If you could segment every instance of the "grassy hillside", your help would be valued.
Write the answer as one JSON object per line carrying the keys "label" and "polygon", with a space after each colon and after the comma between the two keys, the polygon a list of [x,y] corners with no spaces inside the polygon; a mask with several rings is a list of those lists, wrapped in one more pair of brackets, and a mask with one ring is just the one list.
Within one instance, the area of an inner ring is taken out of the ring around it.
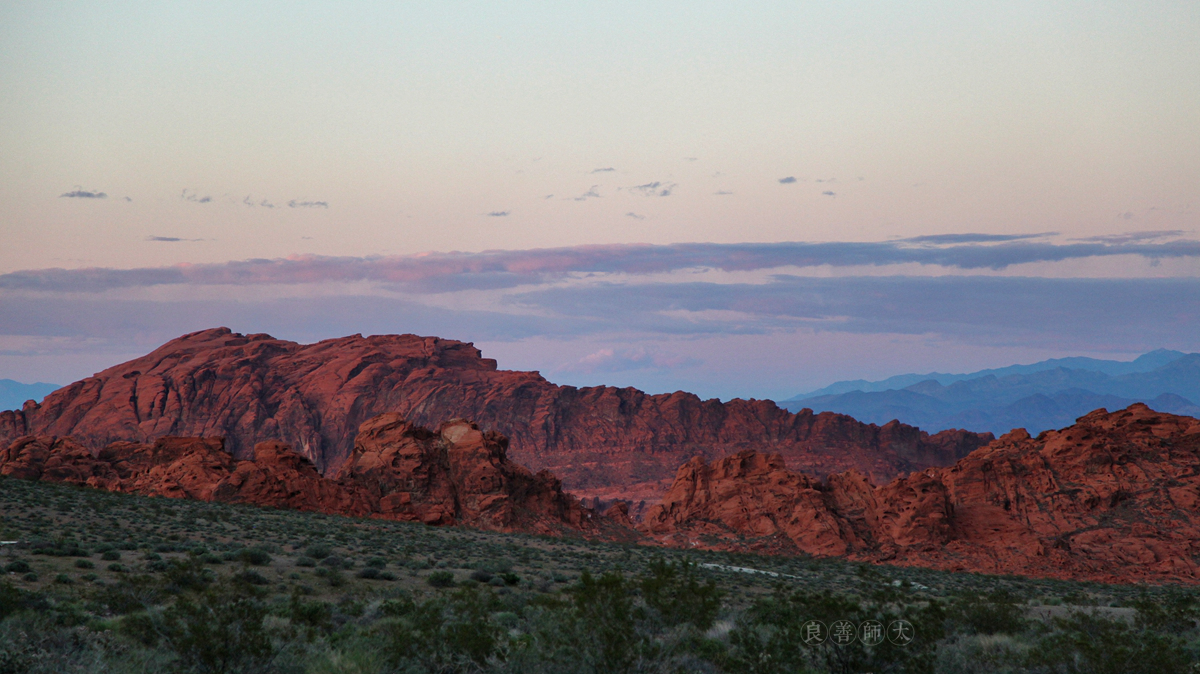
{"label": "grassy hillside", "polygon": [[[821,560],[656,549],[176,500],[149,498],[0,478],[0,540],[20,542],[0,548],[0,672],[132,672],[137,671],[260,672],[885,672],[1164,672],[1190,671],[1199,649],[1197,592],[1189,588],[1116,586],[949,573]],[[908,645],[851,643],[804,645],[804,622],[820,619],[828,626],[838,620],[912,623],[916,637]]]}

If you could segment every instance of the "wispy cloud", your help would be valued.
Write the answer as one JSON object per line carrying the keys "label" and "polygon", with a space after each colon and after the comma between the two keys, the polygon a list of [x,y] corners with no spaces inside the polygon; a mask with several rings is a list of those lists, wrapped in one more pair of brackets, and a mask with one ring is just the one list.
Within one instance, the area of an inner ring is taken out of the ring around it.
{"label": "wispy cloud", "polygon": [[1002,234],[968,233],[925,235],[901,239],[901,241],[916,243],[923,243],[940,245],[947,244],[984,243],[1009,242],[1050,237],[1058,234],[1058,232],[1044,232],[1040,233],[1020,234]]}
{"label": "wispy cloud", "polygon": [[195,242],[202,241],[205,239],[191,239],[176,237],[159,236],[153,235],[145,238],[146,241],[153,242]]}
{"label": "wispy cloud", "polygon": [[589,172],[592,174],[610,172],[614,172],[616,169],[612,167],[606,167],[602,168],[597,168]]}
{"label": "wispy cloud", "polygon": [[830,190],[822,191],[822,195],[827,196],[835,197],[836,193]]}
{"label": "wispy cloud", "polygon": [[653,197],[665,197],[670,196],[677,185],[676,183],[666,183],[658,181],[651,182],[627,188],[631,192],[642,196]]}
{"label": "wispy cloud", "polygon": [[185,187],[182,191],[180,196],[181,200],[195,203],[204,204],[210,203],[214,200],[210,195],[200,196],[195,192]]}
{"label": "wispy cloud", "polygon": [[1147,231],[1129,232],[1111,235],[1103,235],[1074,239],[1075,241],[1092,242],[1108,244],[1122,244],[1145,241],[1179,238],[1188,233],[1183,230],[1158,230],[1154,231]]}
{"label": "wispy cloud", "polygon": [[644,347],[629,349],[621,349],[605,348],[599,349],[573,362],[563,365],[555,370],[560,372],[583,373],[618,372],[647,369],[669,370],[692,366],[699,362],[695,359],[673,354],[665,354],[649,350]]}
{"label": "wispy cloud", "polygon": [[714,193],[716,195],[732,195],[735,194],[731,191],[729,191],[721,190]]}
{"label": "wispy cloud", "polygon": [[329,209],[329,204],[324,201],[308,201],[290,200],[287,205],[291,208],[318,208]]}
{"label": "wispy cloud", "polygon": [[77,187],[77,188],[71,191],[61,194],[59,198],[102,199],[106,199],[108,195],[101,191],[90,191],[81,189]]}
{"label": "wispy cloud", "polygon": [[793,176],[788,176],[777,180],[781,184],[792,184],[797,182],[797,178]]}
{"label": "wispy cloud", "polygon": [[276,206],[268,200],[264,199],[258,201],[252,200],[250,195],[248,195],[243,199],[242,203],[248,207],[259,207],[271,209]]}
{"label": "wispy cloud", "polygon": [[628,217],[639,220],[644,220],[645,216],[638,214],[635,212],[630,211],[625,214],[626,217]]}
{"label": "wispy cloud", "polygon": [[585,192],[577,197],[573,197],[573,200],[578,201],[585,201],[590,198],[601,198],[601,195],[597,191],[598,185],[593,185]]}
{"label": "wispy cloud", "polygon": [[486,214],[491,217],[506,217],[511,213],[505,209],[504,211],[492,211]]}

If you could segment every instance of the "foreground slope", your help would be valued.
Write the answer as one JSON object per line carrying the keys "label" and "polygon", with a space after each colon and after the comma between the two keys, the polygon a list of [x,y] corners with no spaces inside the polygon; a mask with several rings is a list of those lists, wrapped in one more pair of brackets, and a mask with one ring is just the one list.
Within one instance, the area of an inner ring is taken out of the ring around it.
{"label": "foreground slope", "polygon": [[838,414],[789,413],[768,401],[704,401],[689,393],[650,395],[631,388],[555,386],[535,372],[503,371],[468,343],[412,335],[354,336],[303,345],[260,334],[244,336],[220,327],[183,336],[148,354],[67,386],[20,411],[0,413],[0,447],[24,435],[72,437],[93,451],[117,441],[149,443],[166,436],[221,436],[234,456],[247,459],[257,443],[278,440],[293,446],[325,474],[334,475],[353,453],[355,432],[363,421],[382,413],[396,413],[419,425],[433,426],[448,418],[468,418],[511,439],[511,458],[525,466],[553,471],[570,490],[582,496],[655,501],[665,492],[677,467],[693,455],[712,459],[745,449],[777,451],[791,468],[819,474],[856,469],[881,482],[930,465],[947,465],[992,439],[992,435],[950,431],[931,436],[905,424],[868,425]]}
{"label": "foreground slope", "polygon": [[949,467],[928,469],[878,487],[857,471],[832,475],[824,482],[790,471],[779,457],[746,451],[709,464],[697,458],[682,467],[669,493],[648,514],[641,527],[662,543],[692,547],[789,551],[943,569],[1124,582],[1146,579],[1197,582],[1200,576],[1200,420],[1158,413],[1139,403],[1114,414],[1100,409],[1079,419],[1074,426],[1033,437],[1018,429]]}

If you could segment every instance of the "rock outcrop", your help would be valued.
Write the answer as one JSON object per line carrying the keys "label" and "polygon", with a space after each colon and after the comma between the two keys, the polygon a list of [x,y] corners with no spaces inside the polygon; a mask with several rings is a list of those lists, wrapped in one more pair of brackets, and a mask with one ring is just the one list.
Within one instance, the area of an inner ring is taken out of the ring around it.
{"label": "rock outcrop", "polygon": [[502,371],[470,344],[415,335],[354,336],[303,345],[262,335],[240,335],[221,327],[183,336],[146,355],[50,393],[40,405],[30,402],[20,411],[0,413],[0,447],[26,435],[67,437],[94,451],[120,441],[150,444],[166,436],[222,437],[234,456],[247,460],[256,444],[276,440],[293,446],[327,476],[335,474],[354,452],[355,431],[364,420],[389,411],[426,427],[454,418],[467,418],[510,439],[512,459],[532,468],[551,470],[573,493],[606,501],[629,500],[640,513],[640,501],[656,501],[667,489],[677,467],[694,456],[711,460],[747,449],[780,453],[789,468],[821,475],[855,468],[879,482],[929,466],[948,465],[991,440],[993,436],[949,430],[933,436],[897,422],[876,427],[839,414],[790,413],[765,400],[702,400],[689,393],[649,395],[632,388],[554,386],[535,372]]}
{"label": "rock outcrop", "polygon": [[563,492],[558,480],[546,472],[534,474],[506,458],[507,439],[493,432],[483,432],[473,423],[454,419],[432,432],[388,413],[364,422],[353,453],[334,479],[321,476],[309,460],[276,440],[257,443],[249,460],[238,460],[226,451],[221,438],[163,437],[150,444],[114,442],[95,454],[72,439],[28,436],[17,440],[0,453],[0,474],[21,479],[51,481],[144,495],[246,504],[347,515],[376,517],[438,525],[464,525],[482,529],[550,534],[576,532],[604,537],[628,538],[637,535],[600,517]]}
{"label": "rock outcrop", "polygon": [[662,503],[651,509],[641,527],[660,543],[689,547],[794,552],[953,570],[1123,582],[1142,580],[1200,582],[1200,420],[1158,413],[1139,403],[1114,414],[1102,409],[1080,418],[1074,426],[1033,437],[1015,430],[947,468],[930,468],[876,487],[859,471],[834,474],[821,481],[790,471],[780,456],[745,451],[711,463],[696,458],[682,467]]}

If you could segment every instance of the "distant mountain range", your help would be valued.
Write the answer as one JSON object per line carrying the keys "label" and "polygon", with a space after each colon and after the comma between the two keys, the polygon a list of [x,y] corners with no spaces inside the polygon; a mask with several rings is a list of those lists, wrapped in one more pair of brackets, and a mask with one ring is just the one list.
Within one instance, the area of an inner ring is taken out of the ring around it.
{"label": "distant mountain range", "polygon": [[0,411],[20,409],[24,402],[31,399],[39,402],[47,395],[61,386],[55,384],[43,383],[26,384],[8,379],[0,379]]}
{"label": "distant mountain range", "polygon": [[862,421],[880,424],[896,419],[930,432],[953,428],[1002,434],[1014,428],[1025,428],[1032,433],[1069,426],[1079,417],[1097,408],[1120,409],[1141,401],[1158,411],[1200,417],[1200,366],[1200,354],[1159,349],[1127,362],[1078,357],[1058,359],[962,374],[929,373],[900,375],[876,382],[845,381],[778,403],[792,412],[809,407],[816,412],[828,411],[846,414]]}

